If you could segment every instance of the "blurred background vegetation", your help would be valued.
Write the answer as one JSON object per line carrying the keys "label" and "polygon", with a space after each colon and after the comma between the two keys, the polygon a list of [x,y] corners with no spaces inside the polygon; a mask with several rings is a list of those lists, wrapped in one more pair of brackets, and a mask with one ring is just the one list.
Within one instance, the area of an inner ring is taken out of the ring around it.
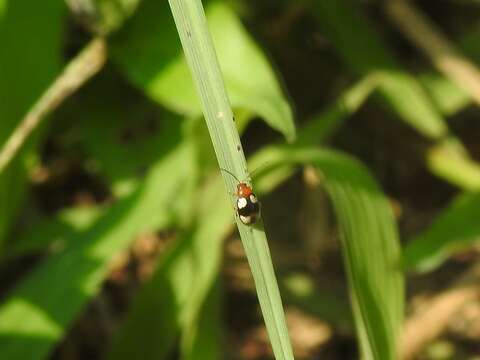
{"label": "blurred background vegetation", "polygon": [[[249,165],[260,200],[296,359],[480,359],[480,270],[479,266],[480,160],[480,2],[473,0],[404,1],[400,0],[250,0],[203,1]],[[0,0],[0,359],[273,359],[247,262],[234,223],[196,93],[186,66],[167,0]],[[12,146],[12,134],[24,140]]]}

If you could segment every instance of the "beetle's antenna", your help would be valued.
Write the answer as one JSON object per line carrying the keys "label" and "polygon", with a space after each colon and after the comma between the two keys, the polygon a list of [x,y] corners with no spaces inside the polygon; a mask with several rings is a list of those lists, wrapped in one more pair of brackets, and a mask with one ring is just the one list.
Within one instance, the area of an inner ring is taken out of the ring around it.
{"label": "beetle's antenna", "polygon": [[228,170],[221,168],[219,169],[229,174],[236,179],[238,183],[242,183],[241,182],[233,173]]}

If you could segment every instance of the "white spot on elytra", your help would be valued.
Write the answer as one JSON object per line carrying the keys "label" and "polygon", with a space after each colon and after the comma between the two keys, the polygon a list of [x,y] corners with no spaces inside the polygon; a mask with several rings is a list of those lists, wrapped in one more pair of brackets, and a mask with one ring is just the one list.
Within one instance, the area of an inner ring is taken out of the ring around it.
{"label": "white spot on elytra", "polygon": [[255,195],[253,194],[251,194],[250,197],[250,201],[253,203],[257,203],[258,201]]}
{"label": "white spot on elytra", "polygon": [[247,205],[247,199],[242,197],[239,197],[237,201],[237,205],[238,209],[242,209],[246,207]]}
{"label": "white spot on elytra", "polygon": [[224,115],[225,114],[221,111],[220,110],[217,114],[217,119],[222,119]]}
{"label": "white spot on elytra", "polygon": [[250,216],[244,216],[240,215],[240,221],[241,219],[242,223],[247,224],[247,225],[252,223],[252,217]]}

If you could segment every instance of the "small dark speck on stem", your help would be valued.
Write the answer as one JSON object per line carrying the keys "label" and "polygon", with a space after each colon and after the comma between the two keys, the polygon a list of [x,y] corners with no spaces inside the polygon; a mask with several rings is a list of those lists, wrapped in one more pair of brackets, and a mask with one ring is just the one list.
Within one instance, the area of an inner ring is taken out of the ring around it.
{"label": "small dark speck on stem", "polygon": [[186,32],[186,33],[188,37],[191,37],[191,32],[188,28]]}

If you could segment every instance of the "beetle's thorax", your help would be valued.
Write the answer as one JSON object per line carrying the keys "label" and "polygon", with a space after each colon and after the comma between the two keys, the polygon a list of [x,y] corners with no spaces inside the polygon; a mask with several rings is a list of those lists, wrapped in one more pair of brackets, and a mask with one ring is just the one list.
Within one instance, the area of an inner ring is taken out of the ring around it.
{"label": "beetle's thorax", "polygon": [[249,197],[253,192],[250,186],[249,186],[245,183],[239,183],[237,186],[237,196],[240,197]]}

